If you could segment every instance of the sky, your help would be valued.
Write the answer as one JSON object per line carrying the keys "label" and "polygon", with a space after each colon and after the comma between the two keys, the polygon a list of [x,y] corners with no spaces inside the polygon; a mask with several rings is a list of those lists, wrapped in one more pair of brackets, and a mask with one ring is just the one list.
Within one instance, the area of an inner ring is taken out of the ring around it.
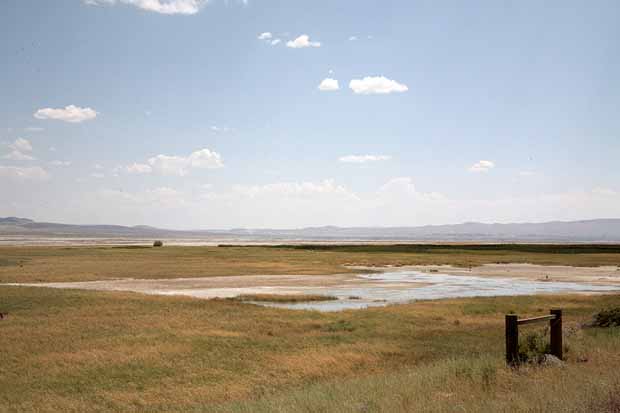
{"label": "sky", "polygon": [[620,1],[564,1],[264,0],[3,0],[0,25],[0,216],[21,216],[43,221],[89,224],[151,225],[166,228],[294,228],[310,226],[407,226],[469,222],[533,222],[620,217]]}

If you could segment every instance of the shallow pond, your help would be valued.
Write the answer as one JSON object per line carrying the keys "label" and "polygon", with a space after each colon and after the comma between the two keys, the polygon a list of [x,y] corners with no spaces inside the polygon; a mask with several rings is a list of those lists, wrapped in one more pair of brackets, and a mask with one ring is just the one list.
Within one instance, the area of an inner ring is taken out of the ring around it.
{"label": "shallow pond", "polygon": [[294,303],[270,303],[262,302],[254,304],[293,309],[303,309],[323,311],[335,311],[403,303],[420,300],[468,297],[525,295],[560,293],[600,293],[620,291],[620,285],[612,283],[607,285],[582,282],[537,281],[521,278],[503,278],[466,275],[451,275],[439,273],[427,273],[410,270],[403,270],[372,274],[320,276],[300,276],[296,275],[270,276],[244,276],[170,279],[157,280],[141,279],[125,279],[85,282],[71,282],[28,284],[13,284],[43,287],[115,291],[128,291],[159,295],[181,295],[199,298],[224,298],[250,294],[306,294],[336,296],[338,300]]}
{"label": "shallow pond", "polygon": [[505,278],[489,278],[473,276],[439,274],[435,273],[431,274],[413,271],[400,271],[368,275],[360,275],[358,277],[375,281],[373,284],[362,287],[349,287],[311,288],[303,291],[308,294],[322,294],[335,296],[339,300],[329,301],[285,304],[275,303],[259,303],[263,305],[293,309],[307,309],[323,311],[336,311],[411,302],[417,300],[471,297],[528,295],[577,292],[584,293],[598,293],[620,291],[620,286],[565,282],[532,281],[523,279]]}

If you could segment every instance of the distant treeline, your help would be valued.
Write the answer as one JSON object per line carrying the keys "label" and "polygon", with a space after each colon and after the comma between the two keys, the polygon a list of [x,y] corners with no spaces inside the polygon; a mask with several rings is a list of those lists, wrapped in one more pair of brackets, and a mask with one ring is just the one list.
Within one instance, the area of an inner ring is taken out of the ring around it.
{"label": "distant treeline", "polygon": [[[620,253],[620,244],[470,244],[405,244],[383,245],[317,245],[311,244],[291,245],[283,244],[281,245],[263,246],[249,245],[244,247],[255,247],[281,249],[290,249],[316,251],[328,251],[354,253],[436,253],[472,251],[489,252],[505,251],[531,253],[566,254],[600,254],[604,253],[611,254]],[[221,244],[220,247],[242,247],[238,245]]]}

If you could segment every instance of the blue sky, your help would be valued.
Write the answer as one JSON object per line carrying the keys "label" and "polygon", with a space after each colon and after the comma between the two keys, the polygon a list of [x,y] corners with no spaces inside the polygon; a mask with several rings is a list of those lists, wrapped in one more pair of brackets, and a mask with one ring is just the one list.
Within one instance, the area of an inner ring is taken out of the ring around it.
{"label": "blue sky", "polygon": [[0,67],[0,216],[17,215],[43,220],[84,223],[146,224],[179,228],[296,227],[315,225],[420,225],[470,221],[499,222],[620,217],[620,4],[616,1],[470,1],[437,1],[103,0],[6,0],[0,18]]}

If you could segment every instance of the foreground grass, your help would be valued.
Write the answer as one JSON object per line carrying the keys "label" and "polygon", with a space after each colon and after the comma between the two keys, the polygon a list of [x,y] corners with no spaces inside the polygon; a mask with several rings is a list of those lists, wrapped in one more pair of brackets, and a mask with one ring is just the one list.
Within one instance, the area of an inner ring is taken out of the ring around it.
{"label": "foreground grass", "polygon": [[270,274],[299,274],[304,275],[346,273],[355,271],[344,266],[427,265],[449,264],[459,266],[476,266],[488,263],[528,263],[544,265],[566,265],[577,266],[620,265],[620,245],[516,245],[387,245],[329,246],[230,247],[167,247],[160,248],[96,247],[0,247],[0,282],[81,281],[123,278],[170,278]]}
{"label": "foreground grass", "polygon": [[289,295],[283,294],[247,294],[243,295],[239,295],[230,299],[243,302],[261,302],[284,303],[297,303],[306,302],[329,301],[337,300],[337,297],[324,295],[298,294],[293,294]]}
{"label": "foreground grass", "polygon": [[348,413],[369,412],[541,412],[589,412],[612,413],[620,411],[620,356],[617,349],[620,342],[620,327],[609,331],[591,330],[584,332],[582,337],[573,338],[572,342],[590,349],[587,363],[570,362],[560,367],[525,366],[517,370],[508,369],[494,357],[468,357],[460,356],[393,373],[387,373],[356,379],[310,385],[282,396],[266,398],[254,401],[233,402],[214,407],[212,411],[225,413],[320,412]]}
{"label": "foreground grass", "polygon": [[[511,297],[419,302],[414,304],[336,313],[283,310],[243,304],[228,300],[206,300],[133,294],[0,286],[0,311],[10,313],[0,324],[0,411],[126,412],[279,411],[413,411],[417,405],[435,411],[525,410],[540,411],[565,411],[538,408],[546,384],[562,391],[548,400],[557,400],[560,406],[595,406],[590,402],[604,402],[608,390],[617,389],[619,366],[619,329],[577,331],[567,339],[569,363],[565,369],[530,369],[515,373],[503,368],[503,315],[513,310],[523,316],[545,314],[550,307],[564,307],[567,331],[587,320],[599,309],[620,306],[620,295]],[[588,363],[576,363],[586,356]]]}

